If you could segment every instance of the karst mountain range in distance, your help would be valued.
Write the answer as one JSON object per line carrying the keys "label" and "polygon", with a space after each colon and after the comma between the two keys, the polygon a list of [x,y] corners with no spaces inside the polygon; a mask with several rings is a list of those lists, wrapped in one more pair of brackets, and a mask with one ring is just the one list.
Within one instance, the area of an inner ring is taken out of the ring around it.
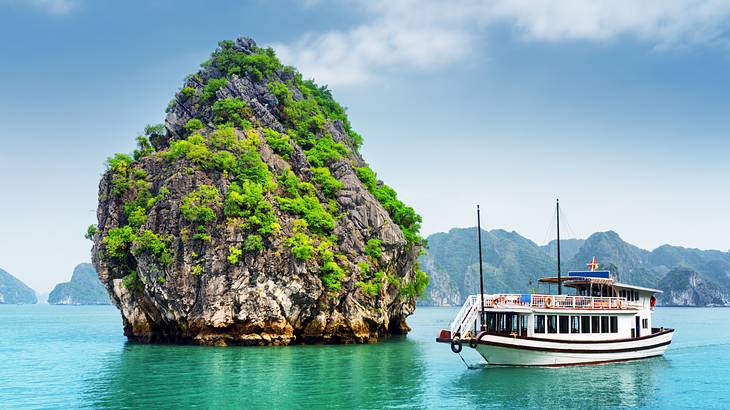
{"label": "karst mountain range in distance", "polygon": [[[603,269],[608,269],[622,282],[660,289],[659,304],[666,306],[730,306],[730,251],[704,250],[668,245],[663,245],[651,251],[642,249],[623,240],[615,231],[596,232],[585,239],[561,239],[561,271],[582,270],[595,256]],[[557,268],[555,240],[541,246],[513,231],[497,230],[482,230],[482,250],[484,255],[485,291],[491,293],[507,292],[556,291],[538,284],[538,278],[554,275]],[[444,233],[435,233],[427,237],[428,248],[420,260],[421,268],[429,274],[430,282],[425,295],[419,301],[419,305],[438,306],[460,306],[468,295],[478,293],[479,287],[478,251],[476,227],[468,228],[454,228]]]}

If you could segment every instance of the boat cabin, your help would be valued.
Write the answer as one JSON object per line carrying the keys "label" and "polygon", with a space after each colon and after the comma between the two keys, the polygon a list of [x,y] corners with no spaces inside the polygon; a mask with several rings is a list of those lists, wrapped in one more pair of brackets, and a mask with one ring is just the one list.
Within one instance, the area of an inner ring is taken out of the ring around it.
{"label": "boat cabin", "polygon": [[[607,271],[579,271],[560,278],[552,277],[540,279],[540,283],[557,284],[559,280],[562,287],[568,294],[506,294],[484,295],[484,303],[483,322],[478,320],[481,307],[477,295],[472,296],[473,300],[467,300],[466,307],[470,302],[475,313],[472,324],[470,319],[462,322],[466,332],[476,335],[481,329],[480,322],[484,324],[484,330],[490,333],[519,337],[579,341],[583,340],[587,341],[638,338],[653,333],[651,315],[655,301],[654,294],[662,291],[616,282]],[[465,314],[470,310],[463,308]],[[459,332],[458,328],[451,331]]]}

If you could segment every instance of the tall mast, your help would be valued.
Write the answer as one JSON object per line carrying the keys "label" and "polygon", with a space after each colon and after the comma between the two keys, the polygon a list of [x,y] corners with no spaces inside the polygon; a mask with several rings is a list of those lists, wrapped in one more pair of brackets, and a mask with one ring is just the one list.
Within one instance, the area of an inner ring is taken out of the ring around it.
{"label": "tall mast", "polygon": [[556,206],[557,228],[557,267],[558,289],[558,295],[562,294],[561,274],[560,257],[560,218],[559,199],[556,199]]}
{"label": "tall mast", "polygon": [[478,223],[477,227],[478,235],[479,261],[480,287],[481,311],[480,316],[480,320],[481,330],[485,330],[486,328],[484,321],[484,312],[485,308],[484,299],[484,288],[482,256],[481,236],[480,217],[480,212],[479,205],[477,205],[477,215]]}

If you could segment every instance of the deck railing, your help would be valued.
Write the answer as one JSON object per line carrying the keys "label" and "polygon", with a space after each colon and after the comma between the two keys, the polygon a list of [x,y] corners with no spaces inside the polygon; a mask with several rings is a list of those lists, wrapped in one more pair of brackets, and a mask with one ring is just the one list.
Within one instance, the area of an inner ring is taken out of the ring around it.
{"label": "deck railing", "polygon": [[[589,309],[593,310],[622,309],[637,307],[641,307],[641,303],[629,302],[624,297],[598,297],[563,295],[523,294],[493,294],[484,296],[484,308],[498,308],[521,307],[556,309]],[[477,321],[481,307],[479,300],[479,295],[470,295],[451,324],[450,329],[452,335],[465,333],[466,329],[471,329],[475,320]]]}
{"label": "deck railing", "polygon": [[[588,309],[619,309],[630,307],[631,304],[624,297],[597,297],[565,295],[522,294],[497,294],[495,295],[484,295],[485,302],[485,306],[517,305],[541,308],[565,308]],[[477,300],[479,295],[473,295]]]}

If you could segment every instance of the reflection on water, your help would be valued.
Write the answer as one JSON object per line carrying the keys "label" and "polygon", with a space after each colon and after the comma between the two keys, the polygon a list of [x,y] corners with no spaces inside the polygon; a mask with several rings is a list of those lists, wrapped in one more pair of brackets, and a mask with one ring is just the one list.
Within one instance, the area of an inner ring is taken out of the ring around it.
{"label": "reflection on water", "polygon": [[650,405],[651,393],[656,390],[657,372],[666,370],[671,364],[665,359],[660,357],[646,360],[597,366],[581,366],[557,368],[528,368],[486,367],[475,371],[465,372],[445,388],[441,395],[451,397],[458,397],[461,405],[468,406],[492,404],[496,407],[502,406],[530,408],[544,406],[558,407],[567,406],[577,408],[606,407],[640,407]]}
{"label": "reflection on water", "polygon": [[423,383],[417,376],[424,373],[423,355],[419,351],[419,344],[406,340],[395,340],[380,344],[361,346],[304,346],[259,348],[243,347],[154,346],[127,344],[121,352],[109,356],[101,373],[87,381],[88,389],[84,392],[85,400],[102,407],[147,407],[162,403],[172,407],[196,405],[204,407],[226,407],[236,405],[258,408],[308,407],[324,404],[336,406],[351,402],[360,407],[377,407],[401,401],[404,397],[422,395]]}

